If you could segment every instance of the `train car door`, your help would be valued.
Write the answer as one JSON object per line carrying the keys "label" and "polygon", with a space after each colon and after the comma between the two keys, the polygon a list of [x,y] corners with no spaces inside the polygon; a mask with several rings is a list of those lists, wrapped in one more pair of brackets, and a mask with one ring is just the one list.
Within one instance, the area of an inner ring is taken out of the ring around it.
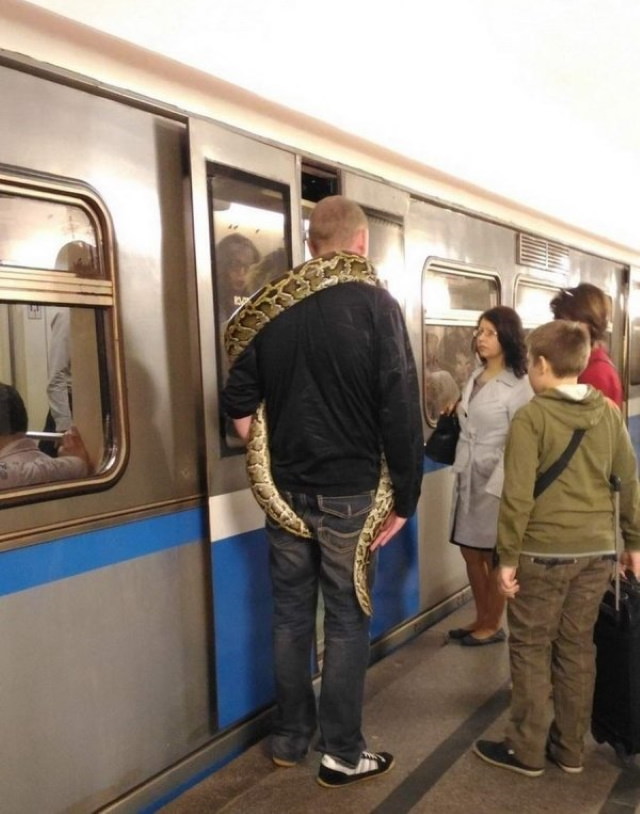
{"label": "train car door", "polygon": [[205,434],[201,451],[206,461],[212,577],[213,644],[217,725],[220,729],[248,717],[274,700],[270,639],[270,595],[264,517],[249,491],[244,465],[244,448],[220,410],[220,395],[229,368],[223,345],[224,330],[231,314],[258,288],[302,260],[302,238],[298,166],[295,155],[203,120],[189,121],[195,263],[197,282],[201,369]]}
{"label": "train car door", "polygon": [[[368,215],[370,236],[369,245],[370,259],[390,292],[394,295],[407,315],[412,299],[411,280],[405,258],[405,222],[409,209],[410,197],[405,191],[392,188],[378,181],[352,173],[344,172],[341,181],[343,194],[360,204]],[[420,609],[419,560],[417,525],[415,516],[406,525],[395,540],[380,551],[373,597],[375,611],[372,623],[372,635],[375,639],[417,615]],[[413,348],[417,360],[420,348],[414,344]],[[408,323],[410,337],[415,334]]]}

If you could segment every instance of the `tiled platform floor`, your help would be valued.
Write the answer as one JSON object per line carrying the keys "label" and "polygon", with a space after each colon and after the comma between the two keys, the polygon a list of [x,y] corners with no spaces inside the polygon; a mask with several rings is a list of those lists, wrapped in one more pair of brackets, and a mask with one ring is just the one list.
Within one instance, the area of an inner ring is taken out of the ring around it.
{"label": "tiled platform floor", "polygon": [[364,728],[370,749],[391,751],[397,762],[390,774],[343,789],[325,789],[315,781],[320,756],[315,752],[293,769],[276,769],[270,761],[267,740],[256,745],[229,764],[161,809],[164,814],[336,814],[511,814],[640,814],[640,768],[637,761],[623,768],[611,748],[589,739],[585,772],[571,777],[549,763],[543,776],[534,780],[486,765],[469,750],[476,737],[500,738],[506,720],[509,694],[507,644],[497,644],[480,648],[464,648],[453,642],[445,644],[446,629],[464,624],[470,614],[465,606],[369,669]]}

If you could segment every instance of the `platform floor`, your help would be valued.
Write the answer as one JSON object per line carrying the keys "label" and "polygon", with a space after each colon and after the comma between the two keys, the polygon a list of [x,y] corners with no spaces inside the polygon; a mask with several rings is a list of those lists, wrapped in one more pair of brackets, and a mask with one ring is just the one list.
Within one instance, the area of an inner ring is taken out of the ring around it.
{"label": "platform floor", "polygon": [[370,749],[390,751],[395,755],[395,765],[389,774],[342,789],[325,789],[315,781],[320,756],[315,752],[293,769],[277,769],[270,761],[267,740],[260,742],[232,762],[161,809],[164,814],[336,814],[497,814],[640,814],[640,758],[623,767],[610,746],[597,744],[589,737],[584,773],[570,777],[549,762],[542,777],[529,778],[483,764],[470,750],[477,737],[500,739],[506,722],[509,694],[507,643],[467,649],[454,642],[445,643],[447,629],[462,625],[470,617],[470,607],[463,607],[369,669],[363,729]]}

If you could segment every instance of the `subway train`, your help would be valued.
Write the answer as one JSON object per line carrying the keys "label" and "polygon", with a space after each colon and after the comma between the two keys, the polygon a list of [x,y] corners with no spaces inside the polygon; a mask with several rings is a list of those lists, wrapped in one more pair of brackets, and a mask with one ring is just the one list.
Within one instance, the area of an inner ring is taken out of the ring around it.
{"label": "subway train", "polygon": [[[429,192],[429,184],[404,184],[408,169],[387,155],[382,166],[336,144],[331,150],[332,130],[319,137],[290,136],[284,122],[280,141],[265,127],[254,128],[248,107],[245,127],[123,87],[113,86],[41,60],[5,51],[0,53],[3,120],[0,138],[0,380],[16,386],[27,404],[30,435],[42,442],[50,413],[55,315],[65,313],[69,376],[63,390],[95,467],[88,477],[4,489],[0,499],[0,694],[2,810],[8,814],[43,812],[140,811],[187,782],[219,767],[265,735],[274,696],[270,642],[270,599],[263,517],[248,488],[242,446],[220,411],[220,393],[228,367],[221,339],[229,316],[260,285],[304,260],[307,217],[319,199],[339,192],[361,203],[370,220],[372,261],[405,313],[420,378],[425,439],[433,427],[443,401],[455,394],[472,367],[471,334],[480,312],[499,303],[516,307],[527,330],[550,319],[549,300],[558,290],[585,280],[603,288],[611,300],[610,352],[625,381],[625,413],[637,449],[640,441],[640,274],[615,247],[551,223],[536,222],[476,195],[472,206]],[[448,540],[452,470],[426,460],[418,512],[378,557],[371,656],[377,661],[462,605],[470,598],[461,556]],[[316,668],[322,660],[322,607],[318,612]]]}

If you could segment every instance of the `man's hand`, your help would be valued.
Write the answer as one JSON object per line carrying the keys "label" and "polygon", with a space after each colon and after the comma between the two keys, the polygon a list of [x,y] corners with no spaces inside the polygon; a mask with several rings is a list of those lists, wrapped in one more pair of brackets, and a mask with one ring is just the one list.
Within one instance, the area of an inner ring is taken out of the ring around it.
{"label": "man's hand", "polygon": [[621,576],[624,577],[624,571],[628,570],[632,571],[637,579],[640,579],[640,551],[633,551],[625,550],[622,554],[620,559],[619,568]]}
{"label": "man's hand", "polygon": [[370,549],[372,551],[387,544],[392,537],[403,527],[407,520],[407,518],[398,517],[394,510],[392,511],[387,519],[382,526],[380,531],[375,539],[371,544]]}
{"label": "man's hand", "polygon": [[242,440],[246,443],[248,439],[250,427],[251,427],[252,415],[240,418],[233,419],[233,424],[237,433]]}
{"label": "man's hand", "polygon": [[498,584],[498,589],[501,594],[508,598],[513,598],[519,590],[519,585],[516,576],[516,567],[499,566],[497,576]]}
{"label": "man's hand", "polygon": [[456,409],[460,399],[456,401],[450,402],[444,405],[441,410],[441,414],[450,415],[456,412]]}

